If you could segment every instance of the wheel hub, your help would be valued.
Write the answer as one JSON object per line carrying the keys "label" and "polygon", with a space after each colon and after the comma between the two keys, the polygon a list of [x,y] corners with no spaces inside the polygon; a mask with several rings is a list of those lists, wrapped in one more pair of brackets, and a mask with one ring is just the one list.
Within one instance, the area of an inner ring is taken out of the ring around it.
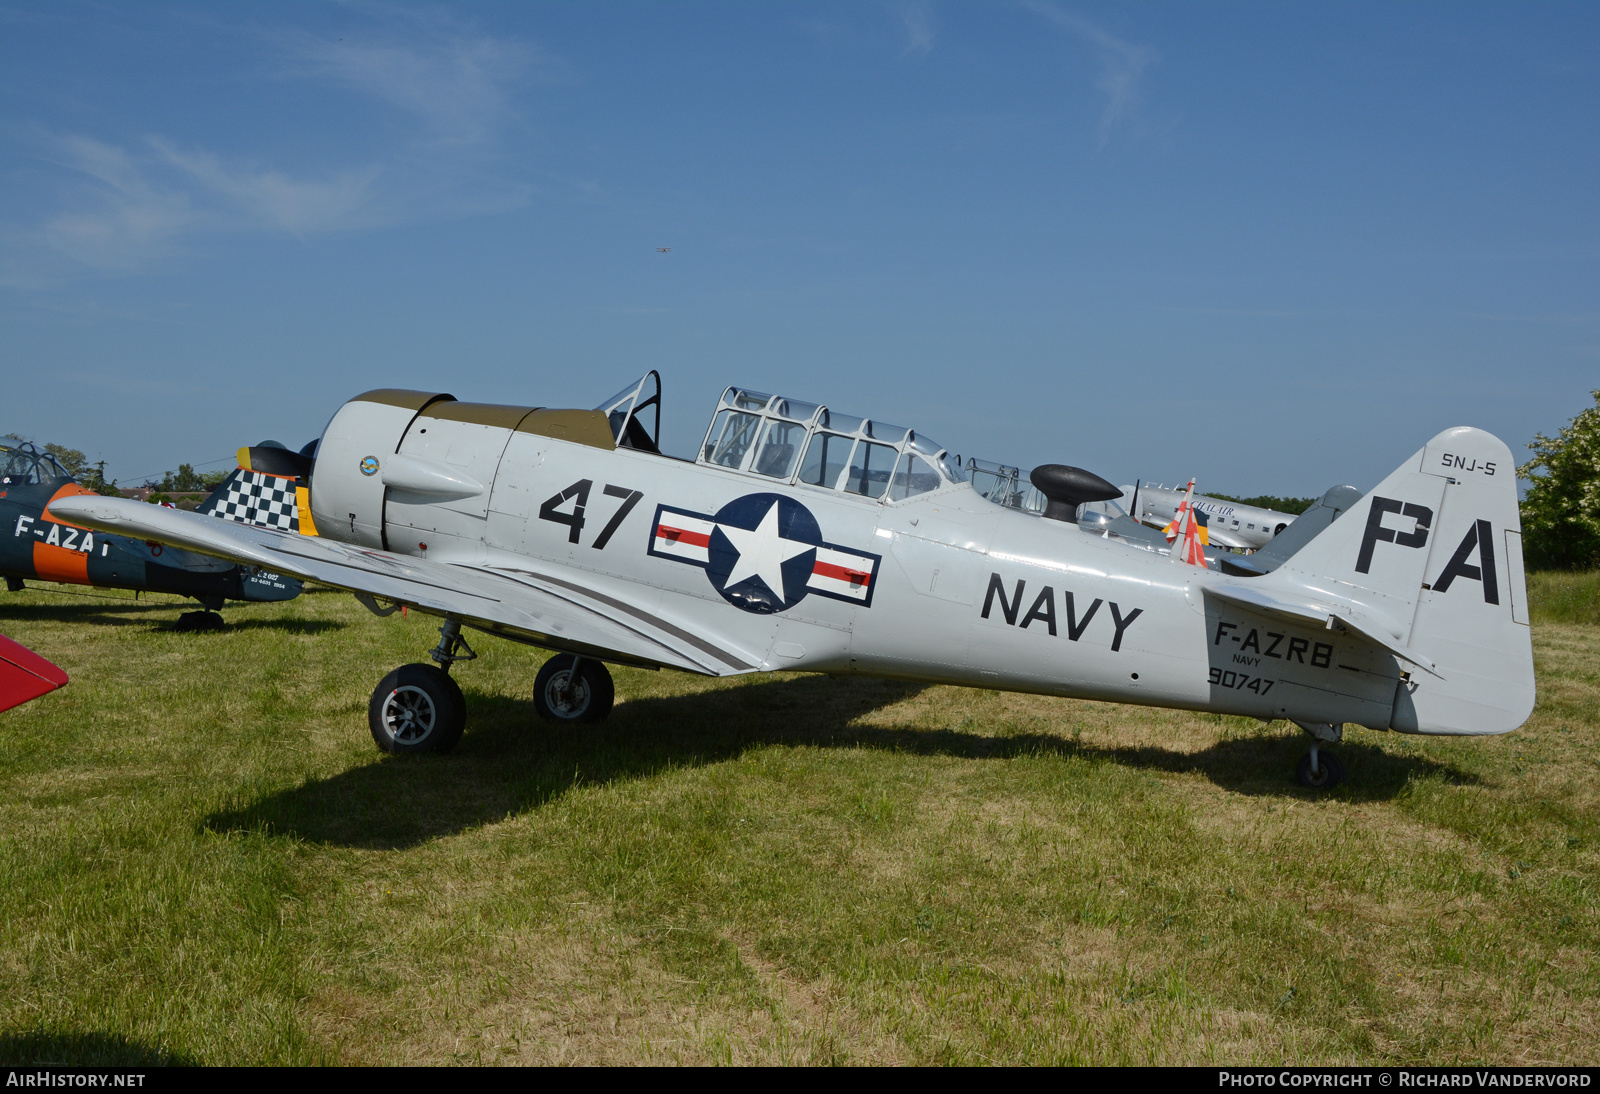
{"label": "wheel hub", "polygon": [[578,717],[587,709],[591,697],[588,683],[579,675],[571,671],[567,671],[552,678],[546,689],[546,700],[551,709],[565,717]]}
{"label": "wheel hub", "polygon": [[414,685],[404,685],[391,692],[383,704],[382,713],[383,724],[398,744],[413,745],[427,738],[432,732],[437,720],[437,712],[432,699],[424,690]]}

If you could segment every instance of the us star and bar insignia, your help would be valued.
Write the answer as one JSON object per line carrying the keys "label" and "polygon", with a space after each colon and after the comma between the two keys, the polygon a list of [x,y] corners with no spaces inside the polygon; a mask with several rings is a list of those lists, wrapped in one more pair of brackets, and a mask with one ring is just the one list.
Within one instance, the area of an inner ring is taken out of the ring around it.
{"label": "us star and bar insignia", "polygon": [[771,492],[740,496],[712,516],[659,504],[652,527],[649,554],[704,568],[714,589],[736,607],[755,613],[769,614],[791,609],[810,593],[870,607],[881,556],[824,541],[819,524],[808,508],[795,499]]}

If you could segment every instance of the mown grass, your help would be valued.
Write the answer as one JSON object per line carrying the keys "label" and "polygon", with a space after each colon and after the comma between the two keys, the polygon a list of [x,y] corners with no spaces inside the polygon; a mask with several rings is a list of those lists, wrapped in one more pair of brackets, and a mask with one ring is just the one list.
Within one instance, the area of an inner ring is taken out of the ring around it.
{"label": "mown grass", "polygon": [[969,1063],[1588,1062],[1600,1050],[1597,755],[1600,715],[1600,627],[1548,621],[1535,626],[1540,705],[1523,731],[1490,740],[1419,739],[1355,730],[1341,750],[1350,780],[1325,799],[1292,785],[1299,731],[1237,719],[880,681],[783,675],[724,681],[621,669],[616,714],[602,726],[556,732],[535,721],[527,695],[539,655],[497,639],[474,637],[481,659],[461,669],[472,725],[451,757],[380,757],[364,729],[367,694],[379,675],[433,644],[430,620],[370,617],[346,595],[316,591],[288,604],[229,607],[227,633],[188,636],[166,630],[183,604],[90,599],[42,589],[0,598],[0,630],[64,665],[73,683],[0,719],[0,1062],[860,1062]]}
{"label": "mown grass", "polygon": [[1600,627],[1600,571],[1576,572],[1553,571],[1527,574],[1527,581],[1533,620],[1537,622],[1586,624]]}

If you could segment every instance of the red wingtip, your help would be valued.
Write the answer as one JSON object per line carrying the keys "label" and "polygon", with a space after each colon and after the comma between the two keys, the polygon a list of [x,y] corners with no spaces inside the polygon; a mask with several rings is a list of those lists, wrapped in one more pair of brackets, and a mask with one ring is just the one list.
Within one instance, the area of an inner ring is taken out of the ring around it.
{"label": "red wingtip", "polygon": [[68,676],[62,669],[32,651],[5,637],[0,635],[0,711],[22,704],[67,684]]}

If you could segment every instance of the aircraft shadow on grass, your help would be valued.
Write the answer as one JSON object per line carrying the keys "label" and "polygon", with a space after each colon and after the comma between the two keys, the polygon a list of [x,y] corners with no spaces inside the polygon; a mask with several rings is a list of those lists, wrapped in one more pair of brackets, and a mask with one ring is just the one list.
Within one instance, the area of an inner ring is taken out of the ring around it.
{"label": "aircraft shadow on grass", "polygon": [[[531,700],[467,691],[470,730],[454,754],[389,757],[213,814],[202,822],[211,831],[261,830],[324,844],[394,850],[533,810],[575,788],[646,777],[668,768],[714,764],[763,746],[870,749],[909,754],[1000,761],[1024,756],[1053,755],[1174,773],[1199,773],[1232,793],[1283,798],[1311,797],[1293,784],[1291,772],[1305,745],[1298,735],[1223,741],[1194,754],[1155,747],[1103,747],[1042,733],[995,737],[953,729],[857,725],[856,719],[920,693],[924,685],[887,680],[805,676],[674,697],[634,700],[618,705],[609,722],[554,728],[536,719]],[[1394,798],[1413,779],[1439,776],[1456,783],[1476,782],[1475,777],[1425,757],[1395,755],[1373,745],[1348,741],[1338,749],[1351,775],[1337,793],[1344,800],[1369,801]]]}
{"label": "aircraft shadow on grass", "polygon": [[[117,626],[147,625],[150,630],[171,630],[174,617],[168,619],[164,613],[185,612],[196,609],[194,604],[167,603],[140,603],[127,598],[125,603],[109,602],[114,598],[107,598],[108,602],[83,604],[47,605],[34,604],[0,607],[0,624],[10,621],[35,623],[40,621]],[[344,629],[348,625],[340,621],[293,618],[264,619],[254,618],[225,618],[223,633],[232,631],[273,630],[305,635],[320,634]],[[151,613],[163,613],[159,618],[147,618]]]}
{"label": "aircraft shadow on grass", "polygon": [[92,1032],[39,1032],[0,1034],[0,1060],[13,1067],[45,1066],[193,1066],[197,1061],[115,1034]]}
{"label": "aircraft shadow on grass", "polygon": [[0,605],[0,621],[79,623],[95,623],[117,626],[125,626],[152,621],[139,618],[154,612],[166,612],[181,606],[176,604],[142,603],[118,596],[99,603]]}
{"label": "aircraft shadow on grass", "polygon": [[221,633],[236,631],[277,631],[297,635],[315,635],[334,632],[345,629],[349,624],[334,620],[314,620],[294,618],[266,619],[248,619],[229,620]]}

